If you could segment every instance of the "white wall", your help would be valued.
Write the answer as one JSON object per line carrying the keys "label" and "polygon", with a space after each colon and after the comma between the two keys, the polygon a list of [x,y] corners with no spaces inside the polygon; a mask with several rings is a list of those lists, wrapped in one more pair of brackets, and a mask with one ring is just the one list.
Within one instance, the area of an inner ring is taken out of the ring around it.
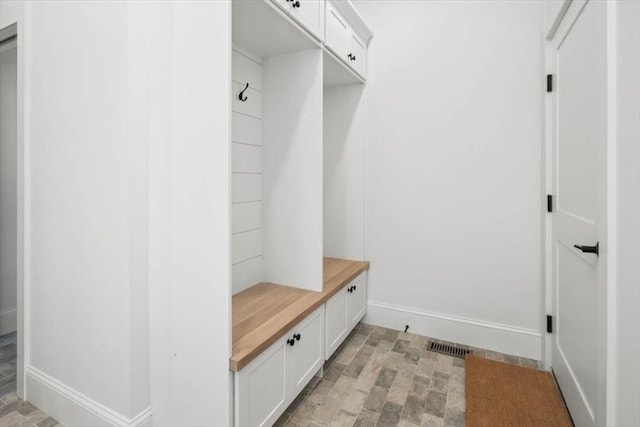
{"label": "white wall", "polygon": [[[134,7],[126,3],[93,2],[89,3],[38,2],[30,5],[27,33],[29,68],[28,80],[29,106],[28,126],[30,215],[27,219],[31,235],[28,257],[28,288],[29,348],[27,366],[27,398],[64,424],[89,424],[105,418],[115,423],[127,422],[145,412],[149,406],[147,259],[147,134],[144,107],[146,92],[145,73],[146,30]],[[99,407],[108,408],[106,416],[96,415]],[[85,402],[91,409],[83,412],[78,402]],[[63,390],[72,390],[73,398],[66,397]]]}
{"label": "white wall", "polygon": [[24,296],[24,335],[27,379],[25,397],[66,425],[137,425],[150,423],[151,407],[156,425],[229,425],[230,285],[230,145],[230,7],[227,2],[0,2],[0,26],[19,21],[18,81],[18,154],[18,193],[24,195]]}
{"label": "white wall", "polygon": [[369,320],[402,329],[406,323],[415,332],[539,359],[541,355],[541,312],[542,122],[542,2],[473,2],[357,1],[356,6],[375,33],[370,48],[367,93],[367,230],[366,257],[371,261]]}
{"label": "white wall", "polygon": [[17,48],[16,40],[0,44],[0,111],[0,335],[16,331],[17,325],[17,194],[17,152],[16,148],[17,124]]}
{"label": "white wall", "polygon": [[[254,56],[240,49],[234,49],[232,53],[232,78],[233,82],[232,103],[232,262],[232,285],[234,294],[263,280],[262,251],[262,98],[262,63]],[[250,84],[245,93],[246,102],[239,101],[238,95],[245,87],[246,82]]]}
{"label": "white wall", "polygon": [[613,357],[609,364],[615,364],[614,376],[611,380],[614,386],[608,390],[613,396],[610,418],[616,426],[640,426],[640,340],[640,135],[640,3],[620,1],[616,4],[616,56],[617,84],[616,88],[617,168],[617,252],[617,275],[616,298],[611,306],[615,307],[615,312],[609,319],[615,319],[615,335],[610,353]]}

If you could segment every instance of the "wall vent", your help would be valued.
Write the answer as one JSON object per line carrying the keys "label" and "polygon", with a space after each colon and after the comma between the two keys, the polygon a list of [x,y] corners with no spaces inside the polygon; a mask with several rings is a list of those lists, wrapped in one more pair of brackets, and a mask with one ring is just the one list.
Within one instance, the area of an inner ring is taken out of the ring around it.
{"label": "wall vent", "polygon": [[451,356],[460,358],[464,358],[468,354],[472,352],[468,349],[452,346],[454,345],[439,343],[431,341],[429,343],[428,350],[444,354]]}

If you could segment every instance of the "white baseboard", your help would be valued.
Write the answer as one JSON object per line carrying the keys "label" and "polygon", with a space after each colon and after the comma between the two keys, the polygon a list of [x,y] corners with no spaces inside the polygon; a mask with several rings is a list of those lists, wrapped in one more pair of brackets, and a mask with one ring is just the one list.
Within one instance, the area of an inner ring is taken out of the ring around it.
{"label": "white baseboard", "polygon": [[17,310],[14,306],[14,308],[7,309],[0,311],[0,336],[4,335],[8,333],[15,332],[17,329]]}
{"label": "white baseboard", "polygon": [[405,325],[410,325],[409,332],[438,339],[491,350],[498,352],[539,360],[542,356],[542,335],[538,331],[437,313],[383,303],[369,301],[367,314],[363,322],[398,330],[404,330]]}
{"label": "white baseboard", "polygon": [[29,401],[65,426],[81,426],[85,427],[102,426],[134,427],[151,425],[151,408],[149,407],[133,418],[129,418],[103,405],[62,383],[43,372],[32,366],[28,366],[25,371],[26,377],[26,396]]}

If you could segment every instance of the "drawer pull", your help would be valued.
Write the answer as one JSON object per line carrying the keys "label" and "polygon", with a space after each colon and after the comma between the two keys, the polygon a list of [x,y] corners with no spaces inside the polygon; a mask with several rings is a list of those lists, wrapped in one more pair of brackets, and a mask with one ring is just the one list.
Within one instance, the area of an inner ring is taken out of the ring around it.
{"label": "drawer pull", "polygon": [[296,1],[291,5],[295,8],[299,8],[300,7],[300,3],[298,0]]}
{"label": "drawer pull", "polygon": [[354,292],[356,289],[357,291],[357,287],[355,284],[353,287]]}
{"label": "drawer pull", "polygon": [[293,337],[294,337],[296,341],[300,341],[301,336],[298,332],[298,334],[294,334]]}
{"label": "drawer pull", "polygon": [[287,344],[293,347],[295,343],[295,340],[293,339],[287,339]]}
{"label": "drawer pull", "polygon": [[249,85],[249,84],[247,81],[245,88],[239,93],[238,97],[240,101],[245,102],[249,98],[246,96],[244,96],[244,92],[248,89]]}

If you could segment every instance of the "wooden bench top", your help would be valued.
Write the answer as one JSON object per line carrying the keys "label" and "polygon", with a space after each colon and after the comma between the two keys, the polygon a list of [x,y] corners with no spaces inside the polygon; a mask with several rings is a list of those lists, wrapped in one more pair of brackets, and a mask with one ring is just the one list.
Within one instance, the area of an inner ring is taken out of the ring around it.
{"label": "wooden bench top", "polygon": [[323,292],[316,292],[265,282],[259,283],[233,296],[232,303],[233,344],[229,367],[233,371],[239,371],[263,351],[337,292],[369,267],[369,261],[357,261],[333,258],[323,258]]}

